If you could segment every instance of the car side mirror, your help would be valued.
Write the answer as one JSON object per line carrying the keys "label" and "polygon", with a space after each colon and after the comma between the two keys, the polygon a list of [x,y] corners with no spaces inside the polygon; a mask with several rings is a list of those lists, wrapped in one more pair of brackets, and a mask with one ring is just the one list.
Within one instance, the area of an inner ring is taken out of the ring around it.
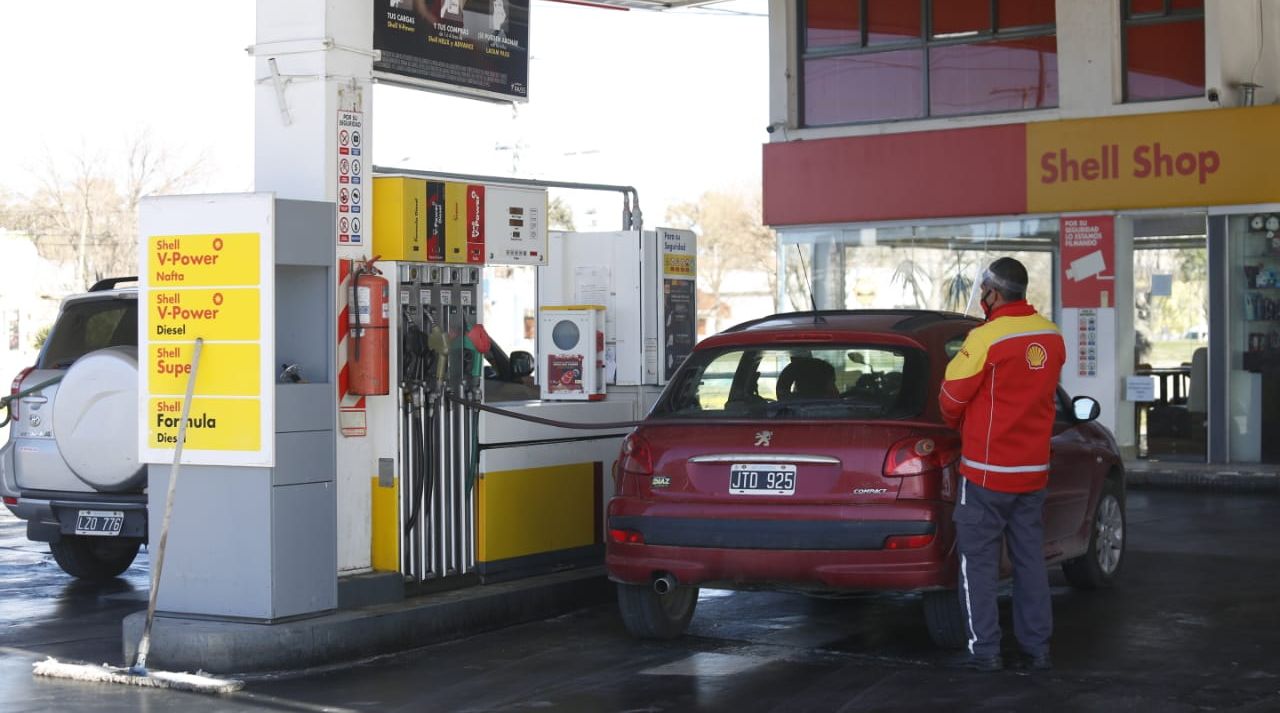
{"label": "car side mirror", "polygon": [[1087,422],[1092,421],[1098,418],[1101,412],[1100,405],[1094,398],[1087,396],[1077,396],[1072,399],[1072,405],[1074,416],[1077,422]]}
{"label": "car side mirror", "polygon": [[526,351],[513,351],[509,358],[511,371],[515,378],[522,378],[533,374],[535,366],[535,359],[533,355]]}

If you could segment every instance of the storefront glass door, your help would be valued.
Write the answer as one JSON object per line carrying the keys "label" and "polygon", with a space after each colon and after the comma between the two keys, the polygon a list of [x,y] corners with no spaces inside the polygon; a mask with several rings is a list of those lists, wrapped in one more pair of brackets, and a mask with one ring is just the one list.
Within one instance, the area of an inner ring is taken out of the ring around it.
{"label": "storefront glass door", "polygon": [[1229,216],[1227,220],[1229,315],[1228,438],[1230,460],[1234,462],[1280,463],[1280,216],[1279,212]]}
{"label": "storefront glass door", "polygon": [[1159,460],[1205,462],[1206,456],[1209,375],[1208,366],[1209,297],[1205,215],[1201,214],[1135,217],[1133,262],[1135,353],[1134,375],[1153,378],[1155,400],[1138,404],[1135,412],[1138,456]]}

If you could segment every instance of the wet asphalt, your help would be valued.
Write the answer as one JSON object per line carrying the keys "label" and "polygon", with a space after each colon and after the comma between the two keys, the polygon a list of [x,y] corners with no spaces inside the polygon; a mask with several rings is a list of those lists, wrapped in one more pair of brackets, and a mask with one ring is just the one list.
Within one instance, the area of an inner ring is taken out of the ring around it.
{"label": "wet asphalt", "polygon": [[1052,672],[981,674],[944,669],[925,632],[918,598],[902,595],[867,595],[844,600],[817,600],[794,594],[704,592],[688,636],[672,642],[638,642],[629,638],[609,605],[354,665],[292,675],[251,679],[245,692],[225,697],[34,679],[29,666],[44,655],[120,663],[119,619],[145,606],[146,569],[141,562],[120,579],[103,586],[80,585],[63,576],[42,546],[26,542],[21,523],[0,514],[0,711],[88,710],[279,711],[887,711],[1280,711],[1280,552],[1276,548],[1280,497],[1144,490],[1129,492],[1129,544],[1120,584],[1110,591],[1082,592],[1069,588],[1056,570],[1053,576],[1056,625]]}

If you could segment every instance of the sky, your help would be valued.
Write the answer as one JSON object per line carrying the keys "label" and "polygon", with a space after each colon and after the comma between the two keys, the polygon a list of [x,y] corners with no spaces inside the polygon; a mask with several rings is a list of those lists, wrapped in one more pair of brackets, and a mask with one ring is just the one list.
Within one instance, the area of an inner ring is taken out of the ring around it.
{"label": "sky", "polygon": [[[767,139],[767,0],[737,0],[708,9],[667,12],[615,11],[533,0],[531,15],[530,101],[515,107],[379,85],[373,95],[374,164],[451,172],[635,185],[649,226],[660,224],[669,204],[694,200],[705,190],[759,190],[761,146]],[[46,163],[85,154],[117,162],[122,141],[138,131],[149,131],[157,144],[189,160],[205,155],[208,169],[199,191],[244,191],[253,189],[254,62],[245,50],[254,41],[254,1],[225,0],[215,3],[178,3],[156,0],[61,0],[56,3],[0,2],[0,136],[7,137],[0,165],[0,190],[23,194],[34,189],[34,177]],[[579,227],[618,228],[621,200],[568,193]]]}

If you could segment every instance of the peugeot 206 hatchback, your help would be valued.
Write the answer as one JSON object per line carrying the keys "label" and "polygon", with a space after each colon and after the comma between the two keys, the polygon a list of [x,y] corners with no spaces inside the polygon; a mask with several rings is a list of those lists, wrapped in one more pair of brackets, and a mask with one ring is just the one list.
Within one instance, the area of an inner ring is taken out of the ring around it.
{"label": "peugeot 206 hatchback", "polygon": [[[620,610],[630,633],[647,639],[680,636],[692,618],[700,587],[792,590],[821,595],[868,591],[920,592],[931,637],[941,646],[960,646],[967,637],[956,592],[958,567],[952,511],[958,488],[959,435],[944,425],[936,402],[946,365],[978,320],[953,313],[896,310],[812,312],[778,315],[740,325],[701,342],[675,375],[644,422],[626,438],[615,472],[615,494],[607,507],[607,570],[617,585]],[[1098,422],[1099,406],[1091,397],[1069,398],[1059,389],[1045,514],[1045,565],[1061,564],[1070,583],[1085,588],[1107,586],[1117,577],[1124,551],[1124,472],[1114,437]]]}

